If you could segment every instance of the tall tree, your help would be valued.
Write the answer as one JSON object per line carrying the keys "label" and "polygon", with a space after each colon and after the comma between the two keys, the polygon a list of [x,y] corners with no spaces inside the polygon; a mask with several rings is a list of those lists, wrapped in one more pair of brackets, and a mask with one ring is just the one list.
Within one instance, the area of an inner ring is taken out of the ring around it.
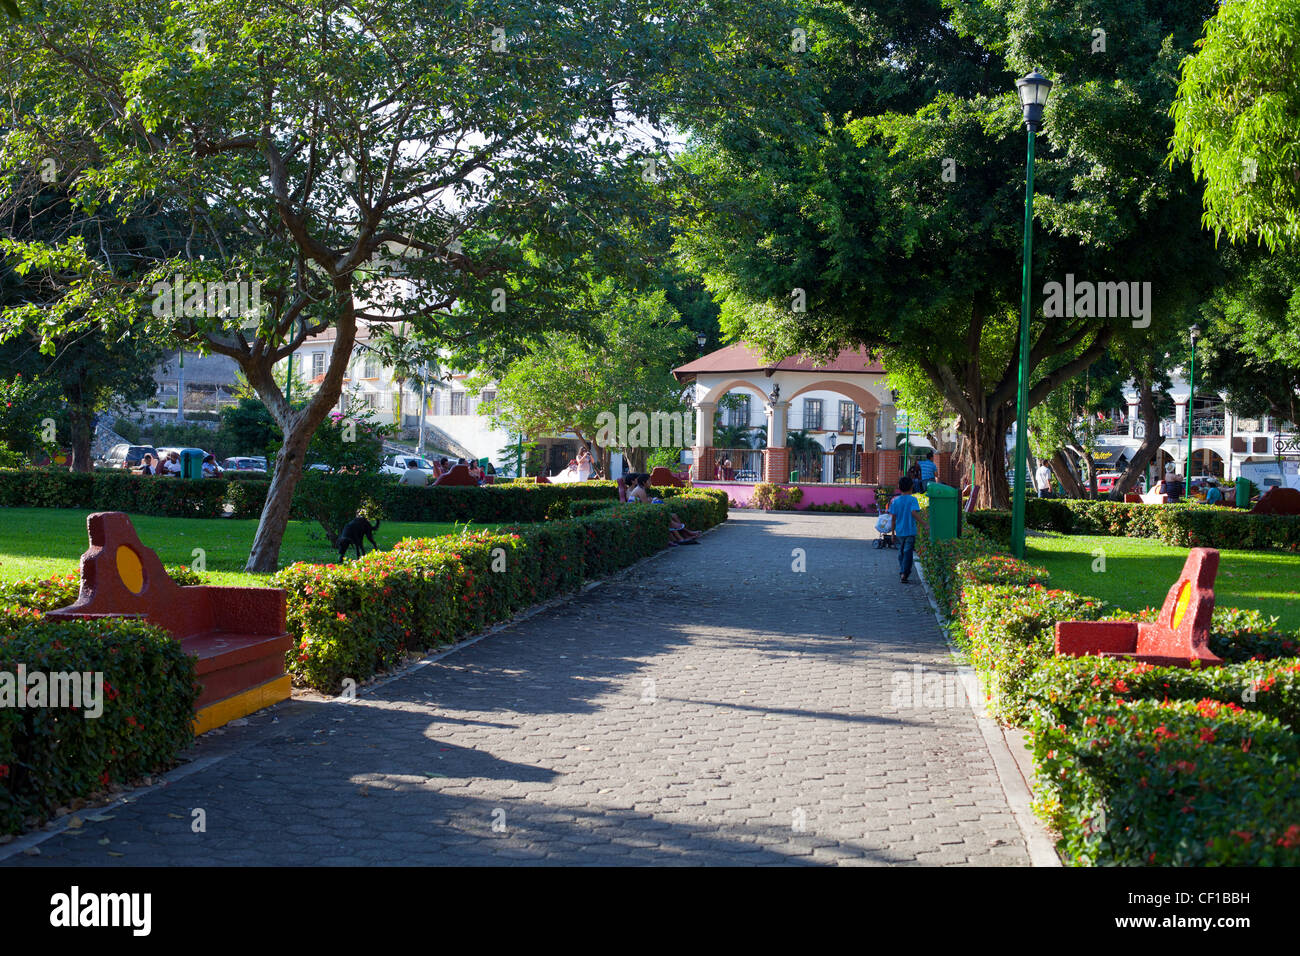
{"label": "tall tree", "polygon": [[1300,161],[1296,153],[1296,130],[1300,123],[1300,4],[1293,0],[1254,0],[1222,3],[1206,25],[1195,55],[1186,59],[1172,112],[1175,119],[1172,159],[1189,161],[1197,178],[1204,181],[1205,225],[1235,242],[1254,239],[1274,250],[1294,245],[1300,237]]}
{"label": "tall tree", "polygon": [[[60,303],[38,317],[42,330],[97,323],[112,333],[145,317],[191,344],[235,359],[285,435],[247,565],[249,571],[273,572],[310,436],[339,398],[360,321],[407,322],[440,344],[523,342],[550,326],[585,319],[559,306],[575,261],[593,256],[611,271],[638,257],[622,227],[643,217],[665,146],[664,136],[640,131],[683,115],[725,110],[763,122],[781,79],[754,76],[747,37],[782,34],[790,19],[781,0],[586,0],[521,4],[500,0],[441,3],[327,0],[321,4],[145,0],[128,8],[110,0],[71,0],[31,12],[0,36],[0,81],[8,128],[1,165],[12,185],[55,170],[80,204],[91,210],[111,197],[155,202],[183,221],[190,243],[131,285],[121,285],[78,242],[56,246],[8,243],[8,254],[85,276]],[[335,333],[321,387],[302,408],[292,408],[273,378],[273,367],[312,334]],[[223,289],[259,292],[260,309],[222,306]]]}
{"label": "tall tree", "polygon": [[[691,426],[691,411],[671,371],[674,358],[693,335],[667,301],[665,291],[638,293],[618,287],[612,279],[593,284],[582,308],[597,316],[591,328],[583,333],[551,331],[508,367],[498,380],[491,416],[497,426],[535,438],[571,431],[585,442],[597,442],[601,450],[621,449],[637,469],[643,467],[652,436],[646,427],[636,432],[634,415],[667,414],[677,419],[677,431],[669,436],[669,441],[687,441],[682,432]],[[605,427],[612,421],[629,423],[621,431]],[[488,379],[472,379],[472,387],[480,391]]]}
{"label": "tall tree", "polygon": [[[954,412],[972,451],[983,504],[1007,505],[1005,441],[1015,413],[1025,139],[1014,79],[1040,64],[1057,82],[1040,142],[1029,399],[1031,407],[1103,355],[1116,336],[1143,336],[1193,294],[1207,255],[1187,170],[1164,165],[1177,67],[1214,3],[1113,0],[1091,5],[1097,22],[1110,28],[1111,44],[1094,53],[1094,24],[1082,22],[1073,0],[1042,3],[1026,18],[1020,0],[922,0],[908,4],[863,0],[808,8],[808,49],[789,58],[819,91],[817,106],[786,118],[792,135],[767,141],[734,124],[703,128],[687,164],[703,196],[680,243],[685,259],[723,300],[723,327],[774,354],[819,353],[862,345],[882,353],[884,362],[917,367]],[[1144,307],[1044,316],[1045,283],[1069,276],[1090,283],[1137,281]],[[1188,259],[1162,254],[1172,244],[1187,247]]]}

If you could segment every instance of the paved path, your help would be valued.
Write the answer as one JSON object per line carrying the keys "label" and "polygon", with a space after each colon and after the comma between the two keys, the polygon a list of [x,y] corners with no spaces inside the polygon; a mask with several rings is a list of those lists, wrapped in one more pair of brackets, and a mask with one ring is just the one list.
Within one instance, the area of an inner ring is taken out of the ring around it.
{"label": "paved path", "polygon": [[[895,552],[871,548],[871,520],[856,516],[736,513],[698,547],[671,549],[619,577],[375,689],[353,703],[296,700],[197,745],[190,773],[40,844],[40,856],[11,856],[3,865],[80,864],[760,864],[1026,864],[1029,856],[920,584],[899,585]],[[191,832],[196,807],[205,811],[207,832]]]}

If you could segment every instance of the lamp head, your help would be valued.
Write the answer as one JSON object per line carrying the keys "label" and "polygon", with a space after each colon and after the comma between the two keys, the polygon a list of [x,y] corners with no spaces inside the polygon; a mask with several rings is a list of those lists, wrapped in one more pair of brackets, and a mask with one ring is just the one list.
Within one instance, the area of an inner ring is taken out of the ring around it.
{"label": "lamp head", "polygon": [[1038,131],[1041,127],[1045,106],[1053,83],[1036,69],[1024,77],[1016,81],[1017,88],[1021,103],[1025,123],[1031,131]]}
{"label": "lamp head", "polygon": [[704,348],[708,340],[707,335],[703,332],[699,332],[697,335],[697,344],[700,349]]}
{"label": "lamp head", "polygon": [[1201,330],[1198,324],[1193,324],[1190,329],[1190,338],[1193,344],[1199,338]]}

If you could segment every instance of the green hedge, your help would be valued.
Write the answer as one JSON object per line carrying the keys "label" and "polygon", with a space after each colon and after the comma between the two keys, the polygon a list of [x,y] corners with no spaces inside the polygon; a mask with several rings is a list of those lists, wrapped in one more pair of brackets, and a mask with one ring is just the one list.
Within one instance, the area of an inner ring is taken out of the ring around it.
{"label": "green hedge", "polygon": [[918,552],[928,581],[949,617],[954,639],[969,654],[999,719],[1030,728],[1035,769],[1036,809],[1060,835],[1057,847],[1068,862],[1080,864],[1186,864],[1250,865],[1300,862],[1300,788],[1294,768],[1300,713],[1300,636],[1276,630],[1276,621],[1254,610],[1215,608],[1209,646],[1229,664],[1205,669],[1166,668],[1102,657],[1056,658],[1053,652],[1054,623],[1064,619],[1152,619],[1158,611],[1119,612],[1085,596],[1047,589],[1047,572],[1000,553],[994,540],[970,526],[961,538],[935,543],[918,536]]}
{"label": "green hedge", "polygon": [[197,694],[193,661],[167,631],[128,618],[62,622],[46,621],[29,608],[0,611],[0,672],[14,674],[21,663],[27,671],[95,673],[103,674],[103,712],[98,718],[84,718],[78,710],[0,706],[0,832],[17,833],[28,825],[44,822],[56,807],[110,786],[168,767],[192,740],[193,709]]}
{"label": "green hedge", "polygon": [[[1205,546],[1226,549],[1267,549],[1289,551],[1300,551],[1300,516],[1255,515],[1228,507],[1185,503],[1159,505],[1117,502],[1105,500],[1031,499],[1026,502],[1026,527],[1068,533],[1151,538],[1179,547]],[[1010,512],[978,512],[975,514],[1004,515],[1009,532]]]}
{"label": "green hedge", "polygon": [[1056,723],[1036,718],[1032,726],[1038,809],[1061,834],[1057,846],[1067,861],[1080,865],[1300,865],[1300,776],[1294,771],[1300,752],[1297,736],[1274,717],[1209,698],[1201,700],[1142,700],[1084,705]]}
{"label": "green hedge", "polygon": [[286,667],[299,683],[336,693],[345,677],[360,681],[400,663],[406,655],[458,639],[529,606],[577,589],[584,581],[602,577],[666,547],[668,514],[674,510],[689,526],[705,529],[726,518],[726,494],[719,491],[691,491],[673,496],[671,504],[610,504],[592,511],[579,499],[582,516],[432,539],[406,539],[388,551],[375,551],[356,561],[332,565],[295,564],[274,576],[275,585],[288,591],[288,627],[296,642],[287,656]]}

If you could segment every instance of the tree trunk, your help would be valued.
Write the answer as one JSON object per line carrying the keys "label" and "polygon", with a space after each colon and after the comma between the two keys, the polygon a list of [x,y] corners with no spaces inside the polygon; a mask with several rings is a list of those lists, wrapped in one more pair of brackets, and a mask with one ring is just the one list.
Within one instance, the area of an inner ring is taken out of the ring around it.
{"label": "tree trunk", "polygon": [[1145,428],[1144,438],[1131,461],[1109,494],[1111,500],[1121,501],[1125,494],[1136,486],[1138,480],[1145,472],[1150,462],[1163,443],[1163,437],[1160,433],[1157,407],[1155,401],[1155,394],[1150,380],[1144,377],[1139,383],[1139,408]]}
{"label": "tree trunk", "polygon": [[248,379],[276,419],[286,437],[277,455],[271,483],[245,570],[252,573],[274,573],[278,568],[279,551],[289,518],[294,489],[302,476],[306,449],[318,425],[335,405],[342,391],[343,378],[352,354],[356,333],[355,307],[349,286],[344,285],[338,289],[344,303],[344,313],[335,326],[336,336],[328,367],[320,387],[307,406],[296,413],[291,409],[273,379],[269,349],[240,362]]}
{"label": "tree trunk", "polygon": [[975,463],[975,483],[979,490],[976,499],[976,507],[1006,509],[1010,507],[1010,488],[1006,477],[1007,459],[1005,446],[1007,429],[1002,414],[994,414],[991,419],[974,422],[963,420],[962,427],[969,444],[971,455]]}
{"label": "tree trunk", "polygon": [[1074,499],[1083,498],[1083,490],[1077,474],[1071,462],[1059,448],[1048,462],[1049,467],[1061,485],[1066,496]]}
{"label": "tree trunk", "polygon": [[76,404],[70,406],[71,456],[70,471],[88,473],[92,471],[92,453],[94,412],[84,407]]}
{"label": "tree trunk", "polygon": [[1088,470],[1088,499],[1095,500],[1098,494],[1097,471],[1096,465],[1090,452],[1085,451],[1084,454]]}

